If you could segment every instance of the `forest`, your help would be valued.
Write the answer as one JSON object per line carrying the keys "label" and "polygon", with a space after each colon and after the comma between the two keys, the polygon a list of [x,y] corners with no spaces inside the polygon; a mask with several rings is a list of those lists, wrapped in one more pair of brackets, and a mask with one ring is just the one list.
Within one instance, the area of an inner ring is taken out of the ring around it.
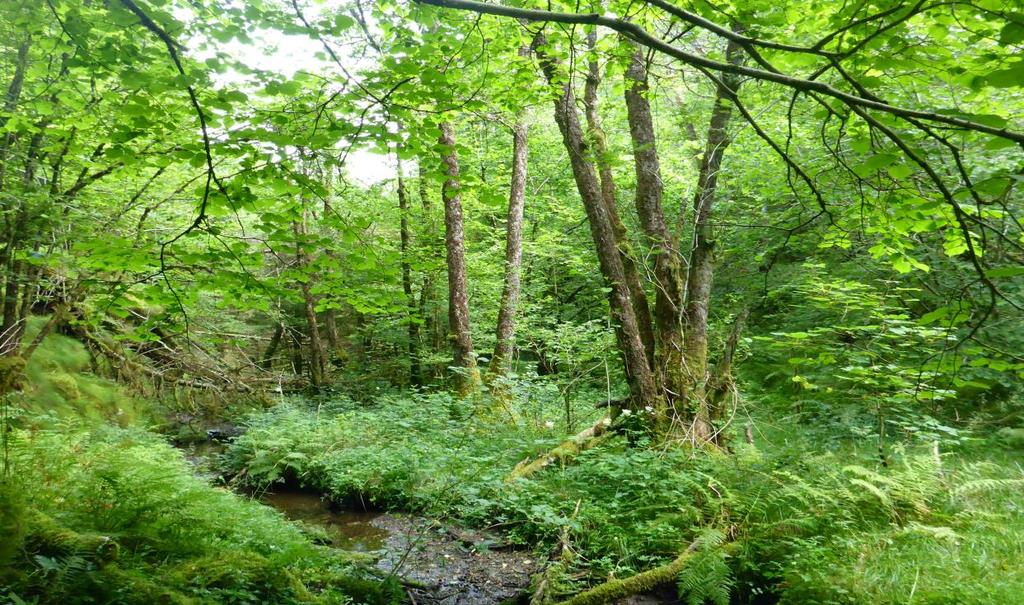
{"label": "forest", "polygon": [[0,5],[0,597],[3,604],[680,605],[1024,604],[1024,1],[1001,0],[4,0]]}

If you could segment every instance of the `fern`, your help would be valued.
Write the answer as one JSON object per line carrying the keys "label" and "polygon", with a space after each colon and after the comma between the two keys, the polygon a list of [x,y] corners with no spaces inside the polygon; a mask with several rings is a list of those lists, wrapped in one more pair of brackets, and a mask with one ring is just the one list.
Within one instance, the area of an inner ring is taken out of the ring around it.
{"label": "fern", "polygon": [[724,533],[716,529],[706,529],[699,538],[700,546],[698,551],[680,573],[677,579],[678,596],[689,605],[703,605],[710,602],[716,605],[728,605],[735,582],[732,571],[727,562],[727,555],[721,547],[726,537]]}
{"label": "fern", "polygon": [[1024,479],[1013,479],[985,478],[968,481],[954,488],[952,492],[955,496],[1013,488],[1024,486]]}

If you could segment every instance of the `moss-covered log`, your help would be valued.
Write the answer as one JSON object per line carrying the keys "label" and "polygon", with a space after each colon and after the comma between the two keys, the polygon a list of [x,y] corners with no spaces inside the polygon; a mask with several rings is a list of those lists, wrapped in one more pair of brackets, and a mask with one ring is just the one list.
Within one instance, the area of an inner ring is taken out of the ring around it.
{"label": "moss-covered log", "polygon": [[649,570],[624,579],[614,579],[599,585],[558,604],[559,605],[604,605],[612,601],[632,595],[647,592],[659,586],[670,582],[674,582],[693,556],[696,550],[696,543],[694,543],[675,559],[669,563]]}
{"label": "moss-covered log", "polygon": [[93,533],[80,533],[63,526],[51,517],[39,511],[28,511],[27,516],[27,525],[26,548],[46,553],[73,554],[94,554],[101,563],[115,560],[119,553],[119,545],[109,536]]}
{"label": "moss-covered log", "polygon": [[570,461],[581,453],[597,445],[607,437],[607,430],[612,421],[612,416],[610,415],[599,420],[593,425],[573,436],[545,454],[533,460],[525,460],[517,464],[506,479],[507,482],[528,477],[555,462],[566,463]]}

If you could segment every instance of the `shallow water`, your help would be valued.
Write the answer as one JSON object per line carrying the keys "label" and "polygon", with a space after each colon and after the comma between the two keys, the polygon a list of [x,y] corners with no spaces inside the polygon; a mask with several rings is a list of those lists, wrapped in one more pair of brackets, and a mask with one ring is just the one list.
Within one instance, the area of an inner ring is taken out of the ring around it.
{"label": "shallow water", "polygon": [[[378,568],[415,582],[418,586],[408,588],[411,598],[420,605],[496,605],[520,597],[528,590],[531,574],[538,571],[538,564],[528,552],[503,547],[499,536],[446,524],[435,520],[406,514],[367,512],[340,509],[315,493],[292,488],[281,488],[275,493],[266,493],[258,500],[282,513],[288,518],[324,530],[331,546],[341,550],[371,553]],[[226,447],[221,443],[206,441],[179,446],[198,474],[215,482],[224,480],[219,471],[219,456]]]}
{"label": "shallow water", "polygon": [[346,550],[362,552],[373,552],[381,550],[385,547],[389,532],[374,525],[373,521],[379,517],[380,513],[345,510],[333,510],[329,503],[313,493],[297,491],[282,491],[275,493],[267,493],[260,500],[281,512],[290,519],[318,526],[325,530],[331,539],[331,545]]}

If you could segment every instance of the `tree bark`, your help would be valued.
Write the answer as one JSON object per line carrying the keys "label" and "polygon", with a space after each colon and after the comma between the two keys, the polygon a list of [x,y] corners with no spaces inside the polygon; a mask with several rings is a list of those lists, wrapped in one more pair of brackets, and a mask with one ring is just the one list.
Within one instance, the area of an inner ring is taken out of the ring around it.
{"label": "tree bark", "polygon": [[663,401],[659,396],[655,378],[648,363],[645,349],[611,220],[601,192],[601,188],[576,111],[575,97],[569,83],[558,75],[558,63],[540,49],[547,43],[543,35],[538,33],[533,43],[547,80],[552,85],[558,85],[560,94],[554,101],[555,118],[568,153],[574,178],[587,215],[602,274],[609,289],[609,302],[612,315],[617,326],[616,335],[625,366],[625,371],[631,394],[631,402],[637,407],[660,405],[659,401]]}
{"label": "tree bark", "polygon": [[411,385],[418,386],[422,383],[418,348],[419,344],[419,320],[417,316],[417,303],[413,290],[410,257],[410,235],[408,215],[409,209],[404,177],[400,158],[398,158],[397,192],[400,212],[400,245],[402,286],[407,302],[407,346],[410,370],[409,379]]}
{"label": "tree bark", "polygon": [[[19,102],[24,83],[25,74],[28,62],[28,54],[31,44],[31,34],[26,34],[25,39],[18,48],[14,74],[6,92],[4,102],[4,114],[9,115],[13,114]],[[3,190],[8,155],[10,148],[14,143],[16,136],[15,132],[6,132],[0,140],[0,190]],[[0,127],[5,126],[8,118],[0,118]]]}
{"label": "tree bark", "polygon": [[331,358],[336,358],[340,355],[341,351],[340,337],[337,322],[337,310],[334,308],[327,308],[323,313],[324,329]]}
{"label": "tree bark", "polygon": [[441,192],[445,210],[445,239],[449,289],[449,335],[453,348],[453,365],[456,369],[456,390],[460,396],[465,397],[479,390],[481,380],[477,365],[472,341],[466,272],[464,236],[459,175],[459,166],[452,123],[442,122],[439,142],[442,147],[442,157],[446,171],[446,178]]}
{"label": "tree bark", "polygon": [[305,362],[302,350],[302,342],[301,333],[296,329],[292,327],[286,327],[292,347],[292,356],[291,363],[293,374],[300,376],[303,372]]}
{"label": "tree bark", "polygon": [[[436,299],[435,290],[436,275],[434,267],[434,262],[437,256],[437,250],[435,234],[436,230],[432,205],[428,192],[428,184],[429,178],[424,159],[420,157],[418,171],[418,187],[423,217],[423,227],[419,243],[423,249],[425,257],[429,262],[423,273],[419,303],[419,312],[423,322],[423,331],[426,336],[426,344],[430,353],[435,353],[441,350],[445,342],[445,334]],[[433,379],[443,374],[443,369],[434,364],[429,364],[425,369]]]}
{"label": "tree bark", "polygon": [[[516,316],[521,287],[520,278],[522,258],[522,230],[524,213],[528,152],[528,127],[523,116],[519,115],[513,127],[513,157],[506,232],[506,256],[504,285],[496,328],[496,344],[488,369],[488,381],[505,376],[513,350],[516,322]],[[521,49],[520,54],[529,53],[528,49]]]}
{"label": "tree bark", "polygon": [[[316,298],[312,291],[313,276],[307,274],[301,283],[301,289],[310,342],[309,361],[308,365],[311,384],[317,388],[324,385],[326,376],[326,354],[320,334],[316,309]],[[302,219],[293,223],[294,232],[296,237],[296,261],[300,269],[304,271],[308,269],[310,262],[309,256],[304,249],[303,239],[306,233],[305,221],[307,217],[304,208]]]}
{"label": "tree bark", "polygon": [[593,54],[596,46],[596,31],[592,30],[587,36],[588,48],[592,54],[589,60],[584,92],[584,104],[586,121],[600,180],[602,196],[616,240],[616,245],[622,260],[626,284],[629,289],[633,306],[649,366],[654,368],[655,340],[647,295],[638,272],[625,226],[619,216],[616,200],[616,190],[608,154],[605,134],[602,127],[598,109],[598,90],[601,80],[598,62]]}
{"label": "tree bark", "polygon": [[274,359],[285,332],[285,328],[283,323],[279,323],[276,328],[260,363],[261,368],[268,371],[272,369]]}
{"label": "tree bark", "polygon": [[662,208],[663,188],[652,113],[648,97],[648,77],[646,57],[640,48],[635,47],[626,75],[625,101],[633,151],[636,182],[635,204],[640,224],[653,251],[655,287],[655,322],[657,341],[657,355],[656,366],[665,395],[673,426],[684,419],[684,411],[676,408],[679,395],[685,390],[683,350],[684,346],[683,324],[684,282],[685,273],[676,239],[671,234]]}
{"label": "tree bark", "polygon": [[[727,134],[727,128],[731,113],[730,96],[738,91],[740,80],[733,75],[723,74],[717,88],[694,201],[694,231],[686,285],[685,334],[685,368],[688,391],[682,395],[693,419],[692,438],[706,442],[714,437],[709,404],[707,400],[708,368],[708,347],[707,324],[714,265],[714,238],[711,221],[716,196],[719,173],[724,152],[730,141]],[[733,64],[740,64],[743,50],[736,42],[730,41],[727,48],[727,60]]]}

